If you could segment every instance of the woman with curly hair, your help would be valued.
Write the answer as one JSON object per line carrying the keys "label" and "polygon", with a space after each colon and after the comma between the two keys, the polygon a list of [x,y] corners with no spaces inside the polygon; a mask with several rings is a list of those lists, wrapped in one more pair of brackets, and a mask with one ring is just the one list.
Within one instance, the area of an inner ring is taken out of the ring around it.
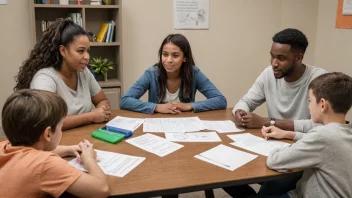
{"label": "woman with curly hair", "polygon": [[[15,91],[28,88],[46,90],[56,93],[64,99],[68,106],[68,115],[64,121],[63,129],[67,129],[91,123],[100,123],[106,121],[110,115],[110,104],[104,93],[92,74],[87,67],[90,57],[89,53],[90,43],[87,34],[83,28],[72,21],[68,19],[63,19],[57,21],[53,24],[43,33],[42,37],[31,52],[28,59],[23,62],[18,74],[15,78],[17,83],[13,90]],[[92,103],[97,107],[92,111]]]}

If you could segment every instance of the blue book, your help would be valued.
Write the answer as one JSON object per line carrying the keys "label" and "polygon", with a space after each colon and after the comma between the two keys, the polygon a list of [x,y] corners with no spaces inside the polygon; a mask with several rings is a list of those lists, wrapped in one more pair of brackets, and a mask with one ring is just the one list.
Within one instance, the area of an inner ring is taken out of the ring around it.
{"label": "blue book", "polygon": [[101,129],[111,132],[119,133],[124,135],[125,137],[126,138],[127,138],[133,135],[133,132],[129,130],[124,129],[116,127],[109,126],[105,126],[101,128]]}

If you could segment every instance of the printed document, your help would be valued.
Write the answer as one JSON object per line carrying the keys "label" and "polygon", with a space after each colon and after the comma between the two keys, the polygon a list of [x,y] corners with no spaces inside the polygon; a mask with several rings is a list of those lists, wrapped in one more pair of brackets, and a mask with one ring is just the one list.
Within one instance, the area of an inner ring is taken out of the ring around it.
{"label": "printed document", "polygon": [[256,136],[249,133],[245,133],[243,134],[229,135],[227,136],[236,142],[230,143],[230,144],[262,155],[267,156],[269,155],[271,151],[277,148],[281,148],[285,147],[290,146],[290,144],[278,141],[272,140],[266,140],[262,138]]}
{"label": "printed document", "polygon": [[240,132],[245,131],[241,128],[238,128],[235,124],[235,123],[230,120],[220,121],[208,121],[202,120],[204,128],[210,130],[214,130],[220,133],[238,132]]}
{"label": "printed document", "polygon": [[[119,177],[123,177],[136,167],[146,159],[145,157],[141,157],[126,155],[118,153],[104,151],[98,150],[94,150],[96,151],[98,164],[105,174],[106,174]],[[77,158],[75,158],[70,161],[69,162],[70,165],[83,171],[87,172],[87,171],[82,164],[77,161]]]}
{"label": "printed document", "polygon": [[126,142],[127,142],[135,146],[147,151],[155,154],[161,157],[165,156],[183,147],[183,145],[178,144],[165,139],[155,135],[151,134],[145,134],[140,136],[126,140]]}
{"label": "printed document", "polygon": [[106,125],[107,126],[115,127],[124,129],[128,130],[133,131],[139,127],[145,120],[145,119],[136,118],[132,118],[126,117],[118,116],[108,122]]}
{"label": "printed document", "polygon": [[232,171],[244,165],[258,157],[259,156],[251,154],[229,147],[221,144],[213,148],[198,155],[194,156],[195,157],[199,159],[218,166]]}
{"label": "printed document", "polygon": [[343,15],[352,15],[352,0],[343,0],[343,12],[342,10]]}
{"label": "printed document", "polygon": [[193,133],[165,133],[165,136],[167,140],[175,142],[221,142],[221,140],[219,136],[218,136],[216,132],[197,132]]}
{"label": "printed document", "polygon": [[199,117],[184,117],[180,118],[146,118],[146,119],[143,125],[143,132],[180,132],[182,133],[187,132],[191,132],[203,130],[203,125]]}

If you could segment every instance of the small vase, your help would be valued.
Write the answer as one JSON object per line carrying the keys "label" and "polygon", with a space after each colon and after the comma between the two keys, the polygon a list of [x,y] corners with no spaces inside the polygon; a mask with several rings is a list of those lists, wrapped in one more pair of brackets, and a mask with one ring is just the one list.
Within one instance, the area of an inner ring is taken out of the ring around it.
{"label": "small vase", "polygon": [[106,5],[110,5],[111,4],[111,0],[103,0],[103,3]]}
{"label": "small vase", "polygon": [[104,81],[108,81],[108,78],[107,73],[102,74],[104,75]]}

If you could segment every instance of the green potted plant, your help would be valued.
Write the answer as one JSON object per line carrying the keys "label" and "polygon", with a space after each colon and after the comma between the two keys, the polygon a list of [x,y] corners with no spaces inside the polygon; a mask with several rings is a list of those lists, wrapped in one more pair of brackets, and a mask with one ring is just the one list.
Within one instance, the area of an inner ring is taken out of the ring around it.
{"label": "green potted plant", "polygon": [[90,59],[89,64],[91,71],[96,74],[103,74],[105,82],[106,80],[107,82],[107,72],[113,68],[114,63],[106,58],[97,57],[95,58]]}

